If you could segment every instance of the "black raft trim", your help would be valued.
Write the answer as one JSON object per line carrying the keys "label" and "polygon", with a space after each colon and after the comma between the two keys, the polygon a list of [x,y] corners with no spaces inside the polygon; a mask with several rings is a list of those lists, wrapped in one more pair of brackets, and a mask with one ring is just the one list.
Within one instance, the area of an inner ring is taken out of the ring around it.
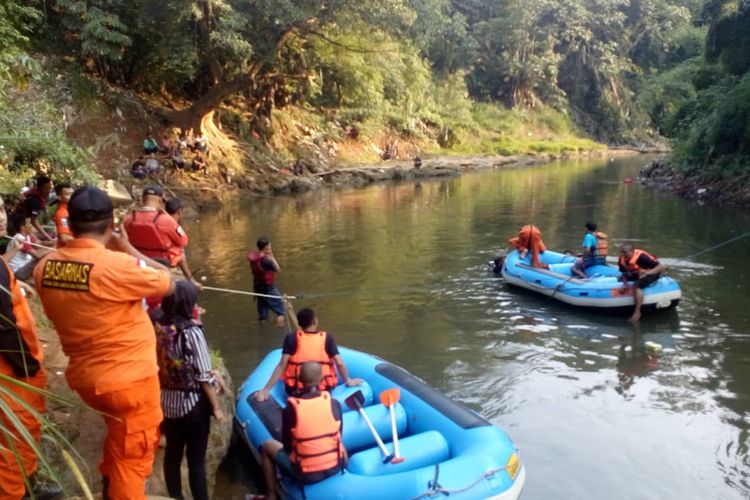
{"label": "black raft trim", "polygon": [[255,399],[255,393],[251,393],[246,399],[249,405],[255,412],[258,416],[263,424],[275,440],[282,441],[282,435],[281,428],[282,426],[282,407],[278,404],[274,398],[269,396],[267,400],[261,402]]}
{"label": "black raft trim", "polygon": [[464,405],[449,398],[438,390],[428,385],[420,379],[399,366],[388,363],[380,363],[375,367],[375,371],[403,388],[419,398],[459,426],[464,429],[493,425],[491,423]]}

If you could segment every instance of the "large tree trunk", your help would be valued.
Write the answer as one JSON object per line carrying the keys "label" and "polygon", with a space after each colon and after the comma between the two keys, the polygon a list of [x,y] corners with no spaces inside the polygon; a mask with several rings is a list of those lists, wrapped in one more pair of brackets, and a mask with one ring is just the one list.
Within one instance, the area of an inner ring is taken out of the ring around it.
{"label": "large tree trunk", "polygon": [[210,88],[208,92],[193,102],[191,106],[187,108],[179,110],[172,110],[164,112],[165,118],[174,125],[184,130],[192,128],[197,133],[202,133],[201,127],[201,123],[204,117],[215,110],[226,98],[251,85],[253,81],[252,75],[245,75],[231,82],[221,82]]}

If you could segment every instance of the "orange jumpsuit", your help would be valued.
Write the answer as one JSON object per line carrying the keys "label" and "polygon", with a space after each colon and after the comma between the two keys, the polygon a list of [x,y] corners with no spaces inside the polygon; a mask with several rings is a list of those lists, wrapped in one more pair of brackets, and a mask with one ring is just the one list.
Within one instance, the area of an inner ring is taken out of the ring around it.
{"label": "orange jumpsuit", "polygon": [[[46,377],[42,366],[43,354],[37,335],[33,316],[16,280],[4,260],[0,259],[0,284],[5,289],[0,291],[0,345],[3,353],[0,357],[0,374],[19,380],[34,387],[42,389],[46,388]],[[0,410],[0,428],[9,429],[10,433],[0,433],[0,498],[17,500],[23,497],[26,491],[24,473],[28,478],[37,471],[37,456],[33,448],[15,428],[15,424]],[[0,400],[11,409],[16,417],[38,444],[41,438],[41,423],[28,408],[18,402],[17,397],[39,413],[43,413],[45,408],[44,396],[6,380],[0,379]],[[3,391],[13,392],[15,398],[11,397]],[[16,448],[18,459],[10,450]],[[5,290],[10,290],[9,297]]]}
{"label": "orange jumpsuit", "polygon": [[57,248],[65,247],[65,243],[59,236],[64,234],[73,237],[72,233],[69,227],[69,223],[68,204],[61,201],[58,205],[58,207],[53,217],[56,228],[57,236]]}
{"label": "orange jumpsuit", "polygon": [[531,252],[532,258],[532,266],[536,267],[544,268],[548,267],[539,260],[539,255],[546,251],[546,247],[541,237],[541,232],[537,226],[531,225],[525,225],[520,230],[518,236],[509,240],[509,244],[514,247],[520,252],[526,250]]}
{"label": "orange jumpsuit", "polygon": [[108,481],[107,497],[114,500],[145,499],[145,480],[151,473],[159,436],[159,427],[162,417],[154,329],[143,307],[143,297],[162,296],[170,291],[170,278],[168,273],[147,268],[133,256],[108,250],[94,239],[78,238],[43,258],[35,269],[34,278],[46,313],[57,329],[64,352],[70,358],[66,373],[67,382],[90,406],[104,414],[107,431],[100,471]]}

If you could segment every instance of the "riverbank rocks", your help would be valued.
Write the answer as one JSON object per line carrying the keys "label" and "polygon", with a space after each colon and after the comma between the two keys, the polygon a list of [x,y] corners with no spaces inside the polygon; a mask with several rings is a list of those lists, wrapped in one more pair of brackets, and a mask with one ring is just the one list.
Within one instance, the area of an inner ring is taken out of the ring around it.
{"label": "riverbank rocks", "polygon": [[645,187],[674,193],[684,198],[696,200],[700,203],[707,203],[727,205],[750,209],[750,175],[736,176],[726,179],[716,179],[700,174],[687,175],[673,167],[667,158],[661,158],[651,162],[640,171],[639,180]]}
{"label": "riverbank rocks", "polygon": [[121,183],[111,179],[109,179],[104,181],[102,189],[106,192],[116,207],[117,206],[125,206],[130,205],[133,201],[133,199],[125,186]]}

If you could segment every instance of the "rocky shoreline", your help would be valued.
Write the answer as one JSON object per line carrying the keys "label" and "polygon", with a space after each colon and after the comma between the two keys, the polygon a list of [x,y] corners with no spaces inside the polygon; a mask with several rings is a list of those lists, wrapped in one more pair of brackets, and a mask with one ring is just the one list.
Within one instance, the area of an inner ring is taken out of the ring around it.
{"label": "rocky shoreline", "polygon": [[738,207],[744,209],[750,209],[750,177],[746,176],[719,180],[706,178],[699,176],[687,176],[678,171],[669,163],[669,159],[665,157],[653,161],[641,170],[639,181],[647,188],[670,192],[684,198],[694,200],[701,204],[706,203]]}
{"label": "rocky shoreline", "polygon": [[[597,150],[558,155],[546,154],[506,156],[439,156],[423,158],[421,166],[416,168],[412,160],[392,160],[374,164],[364,164],[344,165],[327,169],[311,169],[302,176],[284,172],[276,172],[248,182],[244,179],[233,180],[231,184],[204,186],[197,178],[176,183],[165,182],[164,186],[169,194],[188,200],[197,210],[215,208],[222,205],[225,197],[239,195],[244,197],[271,196],[282,196],[329,188],[364,187],[378,182],[401,181],[416,181],[433,178],[454,177],[467,173],[484,170],[506,168],[516,168],[578,158],[605,158],[633,156],[647,152],[636,149],[625,148]],[[129,189],[134,199],[138,199],[142,183],[132,184]]]}

